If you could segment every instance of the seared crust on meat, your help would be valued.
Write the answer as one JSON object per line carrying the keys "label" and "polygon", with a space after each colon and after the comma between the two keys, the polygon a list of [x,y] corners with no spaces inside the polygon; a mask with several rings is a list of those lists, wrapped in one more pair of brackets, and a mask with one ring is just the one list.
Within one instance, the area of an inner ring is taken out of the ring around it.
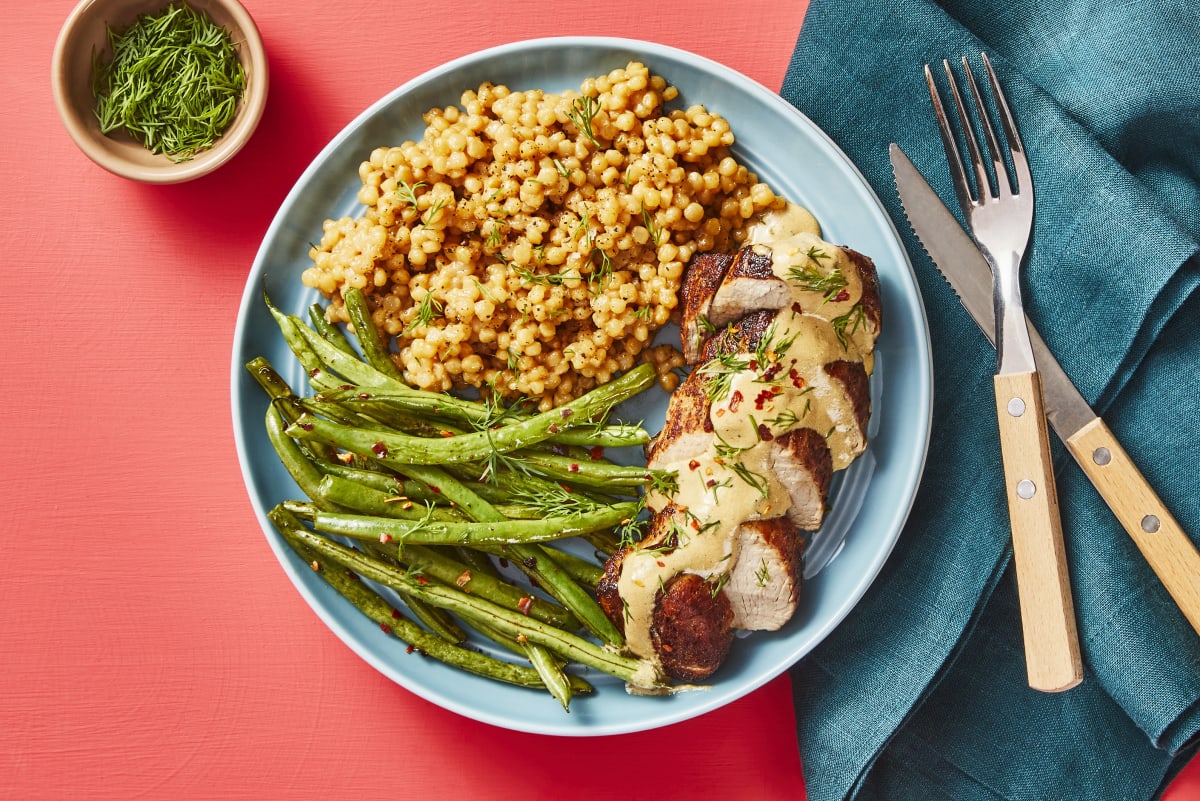
{"label": "seared crust on meat", "polygon": [[870,391],[869,378],[862,363],[840,360],[824,364],[824,372],[843,386],[845,395],[850,399],[858,428],[865,438],[870,415]]}
{"label": "seared crust on meat", "polygon": [[681,315],[681,349],[687,364],[695,364],[699,362],[703,344],[712,329],[708,318],[711,302],[727,271],[734,259],[733,255],[722,253],[701,253],[694,256],[684,273],[679,292]]}
{"label": "seared crust on meat", "polygon": [[873,339],[878,335],[882,325],[882,302],[880,294],[880,288],[877,270],[872,260],[865,255],[842,245],[843,250],[849,259],[856,267],[861,277],[862,291],[860,302],[863,308],[864,318]]}
{"label": "seared crust on meat", "polygon": [[619,582],[624,558],[631,548],[625,547],[611,554],[605,562],[603,574],[597,584],[595,593],[598,604],[605,614],[618,630],[624,633],[624,604],[619,592]]}
{"label": "seared crust on meat", "polygon": [[665,673],[675,680],[687,682],[703,681],[712,675],[727,655],[734,639],[733,613],[729,598],[703,577],[690,573],[680,573],[668,580],[657,598],[650,628],[653,645]]}
{"label": "seared crust on meat", "polygon": [[692,371],[670,396],[665,414],[664,427],[645,448],[648,466],[652,469],[671,462],[682,461],[704,451],[711,441],[713,428],[709,415],[710,404],[705,389],[706,377],[698,371]]}
{"label": "seared crust on meat", "polygon": [[705,343],[702,362],[707,362],[724,355],[753,352],[778,314],[775,310],[760,310],[746,315],[733,323],[728,324]]}

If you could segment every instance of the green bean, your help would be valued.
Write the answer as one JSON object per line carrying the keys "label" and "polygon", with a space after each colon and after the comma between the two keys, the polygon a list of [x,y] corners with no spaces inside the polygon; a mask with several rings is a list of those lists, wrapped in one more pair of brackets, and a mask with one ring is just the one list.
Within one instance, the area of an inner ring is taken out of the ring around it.
{"label": "green bean", "polygon": [[315,501],[319,499],[327,504],[336,506],[346,510],[372,516],[414,521],[431,520],[441,522],[462,522],[462,517],[450,509],[421,504],[336,475],[323,474],[314,489],[305,493]]}
{"label": "green bean", "polygon": [[550,625],[566,629],[578,628],[579,623],[567,609],[559,605],[535,596],[531,593],[505,581],[492,573],[475,570],[468,565],[445,554],[433,547],[405,544],[398,551],[401,562],[423,574],[505,607],[523,612]]}
{"label": "green bean", "polygon": [[388,352],[387,346],[380,336],[377,328],[372,318],[365,294],[360,289],[350,288],[343,296],[347,313],[364,358],[375,369],[395,380],[403,382],[403,376]]}
{"label": "green bean", "polygon": [[[288,519],[285,515],[272,512],[271,517],[277,529],[288,543],[306,561],[317,566],[316,573],[361,612],[377,623],[380,627],[429,657],[480,676],[524,687],[545,688],[541,677],[535,669],[496,659],[473,649],[456,646],[425,630],[406,618],[370,587],[344,572],[352,568],[311,545],[313,536],[297,521]],[[573,692],[588,692],[591,686],[573,683]],[[337,564],[339,569],[335,569],[329,562]]]}
{"label": "green bean", "polygon": [[603,577],[604,569],[588,561],[563,550],[547,545],[540,545],[540,549],[561,568],[577,582],[587,588],[594,591],[599,581]]}
{"label": "green bean", "polygon": [[411,613],[431,631],[445,641],[457,645],[463,644],[467,638],[465,631],[460,627],[450,614],[443,609],[429,605],[423,600],[408,593],[397,591]]}
{"label": "green bean", "polygon": [[369,515],[325,512],[315,503],[287,502],[289,510],[312,523],[318,531],[369,541],[392,539],[408,543],[431,544],[504,545],[550,541],[577,536],[592,530],[612,528],[639,511],[634,503],[601,508],[593,512],[534,520],[500,520],[492,522],[435,521],[429,516],[421,520],[407,520]]}
{"label": "green bean", "polygon": [[507,453],[543,441],[560,430],[579,425],[607,412],[612,406],[653,383],[655,373],[652,365],[642,364],[613,381],[594,389],[568,404],[511,426],[441,439],[428,439],[404,434],[367,430],[331,421],[306,412],[288,430],[289,436],[327,441],[343,449],[364,455],[386,456],[390,460],[406,463],[443,464],[484,460],[497,453]]}
{"label": "green bean", "polygon": [[614,676],[637,688],[648,690],[661,689],[664,685],[659,671],[651,661],[621,655],[613,650],[479,598],[439,584],[422,584],[399,570],[301,527],[293,530],[293,536],[319,553],[368,579],[398,590],[409,591],[431,604],[448,610],[470,621],[480,620],[519,641],[523,638],[545,647],[570,661],[577,662]]}
{"label": "green bean", "polygon": [[669,475],[668,471],[652,470],[645,467],[619,465],[606,462],[573,459],[526,449],[512,455],[530,469],[549,478],[597,488],[632,488],[643,487],[657,480],[665,480]]}
{"label": "green bean", "polygon": [[315,302],[309,308],[309,317],[313,327],[323,338],[339,349],[350,355],[357,356],[356,352],[340,328],[328,321],[325,315],[323,306]]}

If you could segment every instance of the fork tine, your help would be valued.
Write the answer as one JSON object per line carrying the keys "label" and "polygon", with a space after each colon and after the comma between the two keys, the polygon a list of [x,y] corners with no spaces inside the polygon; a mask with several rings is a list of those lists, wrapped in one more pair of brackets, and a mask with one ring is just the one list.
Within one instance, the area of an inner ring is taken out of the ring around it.
{"label": "fork tine", "polygon": [[[956,81],[949,60],[943,60],[943,66],[948,80],[950,92],[960,121],[975,175],[976,187],[976,197],[978,201],[991,195],[989,178],[983,160],[978,140],[972,123]],[[967,76],[971,89],[978,93],[968,67]],[[986,116],[983,117],[986,125]]]}
{"label": "fork tine", "polygon": [[941,101],[940,95],[930,68],[927,63],[924,67],[925,76],[939,130],[950,171],[954,190],[964,215],[969,218],[973,201],[965,170],[953,132]]}
{"label": "fork tine", "polygon": [[988,111],[966,56],[962,56],[962,64],[969,91],[972,96],[977,114],[982,128],[989,156],[992,162],[997,192],[1001,195],[1015,193],[1016,189],[1009,178],[1006,168],[1004,155],[991,122],[991,116]]}
{"label": "fork tine", "polygon": [[1014,193],[1032,192],[1032,181],[1022,141],[1005,94],[1000,85],[994,69],[985,51],[981,56],[996,104],[1000,112],[1001,122],[1005,137],[1008,142],[1016,179]]}

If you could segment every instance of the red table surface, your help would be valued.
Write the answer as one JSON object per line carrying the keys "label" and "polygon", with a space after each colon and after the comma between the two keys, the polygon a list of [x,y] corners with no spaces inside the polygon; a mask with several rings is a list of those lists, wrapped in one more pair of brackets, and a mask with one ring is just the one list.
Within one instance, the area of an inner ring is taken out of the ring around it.
{"label": "red table surface", "polygon": [[[281,0],[247,0],[270,53],[271,96],[261,127],[246,151],[216,174],[187,184],[154,188],[125,181],[94,166],[73,145],[55,113],[49,83],[51,49],[74,0],[5,4],[0,14],[0,59],[6,96],[0,169],[6,330],[0,416],[9,455],[4,464],[6,563],[0,593],[5,635],[0,640],[0,799],[299,799],[379,792],[394,798],[642,798],[803,799],[804,792],[787,677],[705,717],[648,733],[598,738],[563,738],[515,733],[465,719],[422,700],[384,678],[338,641],[303,603],[270,552],[243,487],[231,432],[228,375],[237,305],[257,246],[287,190],[324,144],[362,109],[401,83],[449,59],[505,42],[550,35],[609,35],[650,39],[712,57],[775,89],[781,82],[807,3],[640,0],[616,4],[460,3]],[[1200,770],[1194,765],[1166,796],[1173,801],[1200,796]]]}

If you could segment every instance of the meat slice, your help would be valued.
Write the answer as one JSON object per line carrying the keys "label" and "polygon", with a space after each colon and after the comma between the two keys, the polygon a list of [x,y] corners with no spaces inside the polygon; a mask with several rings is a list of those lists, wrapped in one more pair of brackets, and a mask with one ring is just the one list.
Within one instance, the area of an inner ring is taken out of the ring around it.
{"label": "meat slice", "polygon": [[847,247],[842,246],[843,250],[852,264],[856,267],[862,281],[862,293],[860,301],[863,311],[865,325],[871,336],[871,343],[875,341],[882,326],[882,303],[877,270],[872,260],[864,254]]}
{"label": "meat slice", "polygon": [[743,522],[737,532],[738,556],[721,592],[730,600],[734,628],[746,630],[777,630],[791,619],[798,604],[803,572],[804,539],[783,517]]}
{"label": "meat slice", "polygon": [[774,274],[772,250],[764,245],[742,246],[727,270],[711,301],[708,319],[713,326],[720,327],[740,318],[751,312],[763,310],[780,310],[791,303],[791,291],[787,283]]}
{"label": "meat slice", "polygon": [[706,363],[725,355],[753,352],[778,314],[776,310],[761,310],[748,314],[736,321],[727,324],[707,341],[704,346],[702,362]]}
{"label": "meat slice", "polygon": [[706,376],[693,370],[670,397],[665,415],[664,427],[646,447],[647,466],[654,470],[669,464],[684,463],[704,452],[712,443],[713,429],[709,414],[710,406],[705,389]]}
{"label": "meat slice", "polygon": [[695,573],[680,573],[666,581],[657,599],[650,628],[651,640],[664,672],[677,681],[696,682],[709,678],[726,658],[734,640],[734,613],[729,597],[714,584]]}
{"label": "meat slice", "polygon": [[722,253],[701,253],[694,256],[685,271],[679,292],[681,315],[681,349],[687,364],[699,364],[702,346],[712,330],[712,325],[709,319],[711,301],[734,259],[733,255]]}
{"label": "meat slice", "polygon": [[771,466],[775,477],[788,493],[790,502],[786,518],[792,526],[804,531],[814,531],[820,528],[825,516],[833,471],[832,454],[822,433],[808,428],[798,428],[775,438],[772,443]]}

